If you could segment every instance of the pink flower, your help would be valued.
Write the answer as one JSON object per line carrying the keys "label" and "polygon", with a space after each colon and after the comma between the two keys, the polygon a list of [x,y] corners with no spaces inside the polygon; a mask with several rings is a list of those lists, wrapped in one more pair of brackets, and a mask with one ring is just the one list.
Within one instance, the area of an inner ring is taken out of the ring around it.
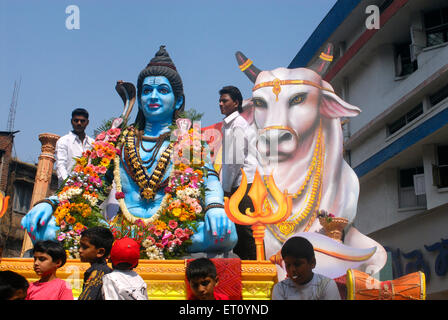
{"label": "pink flower", "polygon": [[120,126],[123,122],[123,119],[121,117],[114,119],[114,120],[112,124],[112,126],[116,128]]}
{"label": "pink flower", "polygon": [[100,174],[105,174],[107,172],[107,168],[102,166],[98,166],[100,167],[94,167],[97,169],[94,171]]}
{"label": "pink flower", "polygon": [[61,233],[57,238],[58,241],[63,241],[66,237],[67,236],[63,233]]}
{"label": "pink flower", "polygon": [[106,132],[102,132],[99,134],[98,135],[95,140],[98,141],[102,141],[104,140],[106,136]]}
{"label": "pink flower", "polygon": [[105,155],[104,151],[102,149],[98,149],[97,152],[97,156],[101,158],[103,158]]}
{"label": "pink flower", "polygon": [[172,233],[168,231],[168,232],[165,233],[162,238],[162,244],[163,242],[165,246],[166,244],[166,242],[171,239],[173,235],[172,234]]}
{"label": "pink flower", "polygon": [[115,138],[119,136],[121,131],[119,128],[112,128],[107,131],[107,135],[108,135]]}
{"label": "pink flower", "polygon": [[180,229],[182,228],[178,228],[174,231],[174,235],[178,238],[182,238],[185,235],[184,230]]}
{"label": "pink flower", "polygon": [[174,230],[175,229],[177,228],[178,224],[175,220],[170,220],[168,225],[169,225],[170,228]]}

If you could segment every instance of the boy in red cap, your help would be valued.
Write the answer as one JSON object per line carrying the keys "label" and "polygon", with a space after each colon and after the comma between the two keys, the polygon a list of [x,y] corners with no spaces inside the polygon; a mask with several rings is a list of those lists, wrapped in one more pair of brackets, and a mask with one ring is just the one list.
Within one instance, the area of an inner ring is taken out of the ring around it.
{"label": "boy in red cap", "polygon": [[140,253],[140,245],[134,240],[126,237],[115,241],[112,247],[110,255],[110,259],[112,263],[113,271],[110,273],[103,276],[103,285],[102,289],[105,300],[148,300],[147,291],[147,286],[143,279],[133,270],[138,264]]}

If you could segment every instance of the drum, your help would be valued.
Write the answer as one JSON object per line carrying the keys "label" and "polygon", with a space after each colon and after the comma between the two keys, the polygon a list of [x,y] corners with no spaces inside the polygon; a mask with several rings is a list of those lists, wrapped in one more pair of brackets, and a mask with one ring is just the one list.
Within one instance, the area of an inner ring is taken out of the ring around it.
{"label": "drum", "polygon": [[347,272],[347,299],[350,300],[425,300],[426,296],[426,290],[425,275],[422,271],[411,273],[397,279],[389,281],[380,281],[361,271],[353,269],[349,269]]}

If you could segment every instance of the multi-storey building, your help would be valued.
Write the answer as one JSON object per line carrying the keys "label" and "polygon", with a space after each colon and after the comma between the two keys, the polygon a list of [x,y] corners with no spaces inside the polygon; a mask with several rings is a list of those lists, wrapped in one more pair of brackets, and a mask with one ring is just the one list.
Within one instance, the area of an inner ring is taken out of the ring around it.
{"label": "multi-storey building", "polygon": [[343,120],[345,158],[359,176],[360,192],[357,215],[354,224],[360,231],[381,243],[390,252],[388,265],[392,265],[394,278],[418,270],[426,273],[428,299],[448,299],[448,1],[442,0],[339,0],[329,12],[290,64],[290,69],[310,65],[318,55],[326,42],[334,43],[334,62],[324,78],[329,81],[343,99],[363,110],[358,117]]}

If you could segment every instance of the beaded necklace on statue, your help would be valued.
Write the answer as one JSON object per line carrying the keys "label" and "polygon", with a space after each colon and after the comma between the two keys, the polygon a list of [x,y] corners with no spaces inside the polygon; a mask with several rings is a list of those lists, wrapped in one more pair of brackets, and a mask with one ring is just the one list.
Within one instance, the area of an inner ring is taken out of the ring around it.
{"label": "beaded necklace on statue", "polygon": [[[321,123],[320,124],[317,139],[311,163],[307,171],[307,174],[304,181],[297,191],[292,195],[293,199],[298,198],[311,180],[311,186],[305,195],[305,205],[303,206],[287,220],[275,225],[268,225],[268,227],[272,233],[279,241],[284,242],[295,230],[298,225],[312,212],[312,214],[304,230],[305,232],[309,230],[316,218],[320,203],[322,190],[323,169],[325,149]],[[265,204],[265,207],[269,210],[274,207],[267,197]]]}
{"label": "beaded necklace on statue", "polygon": [[124,158],[126,162],[129,174],[134,181],[140,188],[140,195],[147,200],[152,200],[154,197],[158,188],[159,188],[169,163],[174,144],[172,141],[169,145],[163,152],[151,175],[147,170],[155,162],[155,158],[166,136],[162,135],[159,139],[161,142],[156,143],[157,148],[157,152],[153,151],[153,156],[146,163],[151,162],[147,167],[143,165],[144,163],[141,158],[139,150],[141,142],[138,138],[138,134],[135,128],[131,127],[124,132]]}

